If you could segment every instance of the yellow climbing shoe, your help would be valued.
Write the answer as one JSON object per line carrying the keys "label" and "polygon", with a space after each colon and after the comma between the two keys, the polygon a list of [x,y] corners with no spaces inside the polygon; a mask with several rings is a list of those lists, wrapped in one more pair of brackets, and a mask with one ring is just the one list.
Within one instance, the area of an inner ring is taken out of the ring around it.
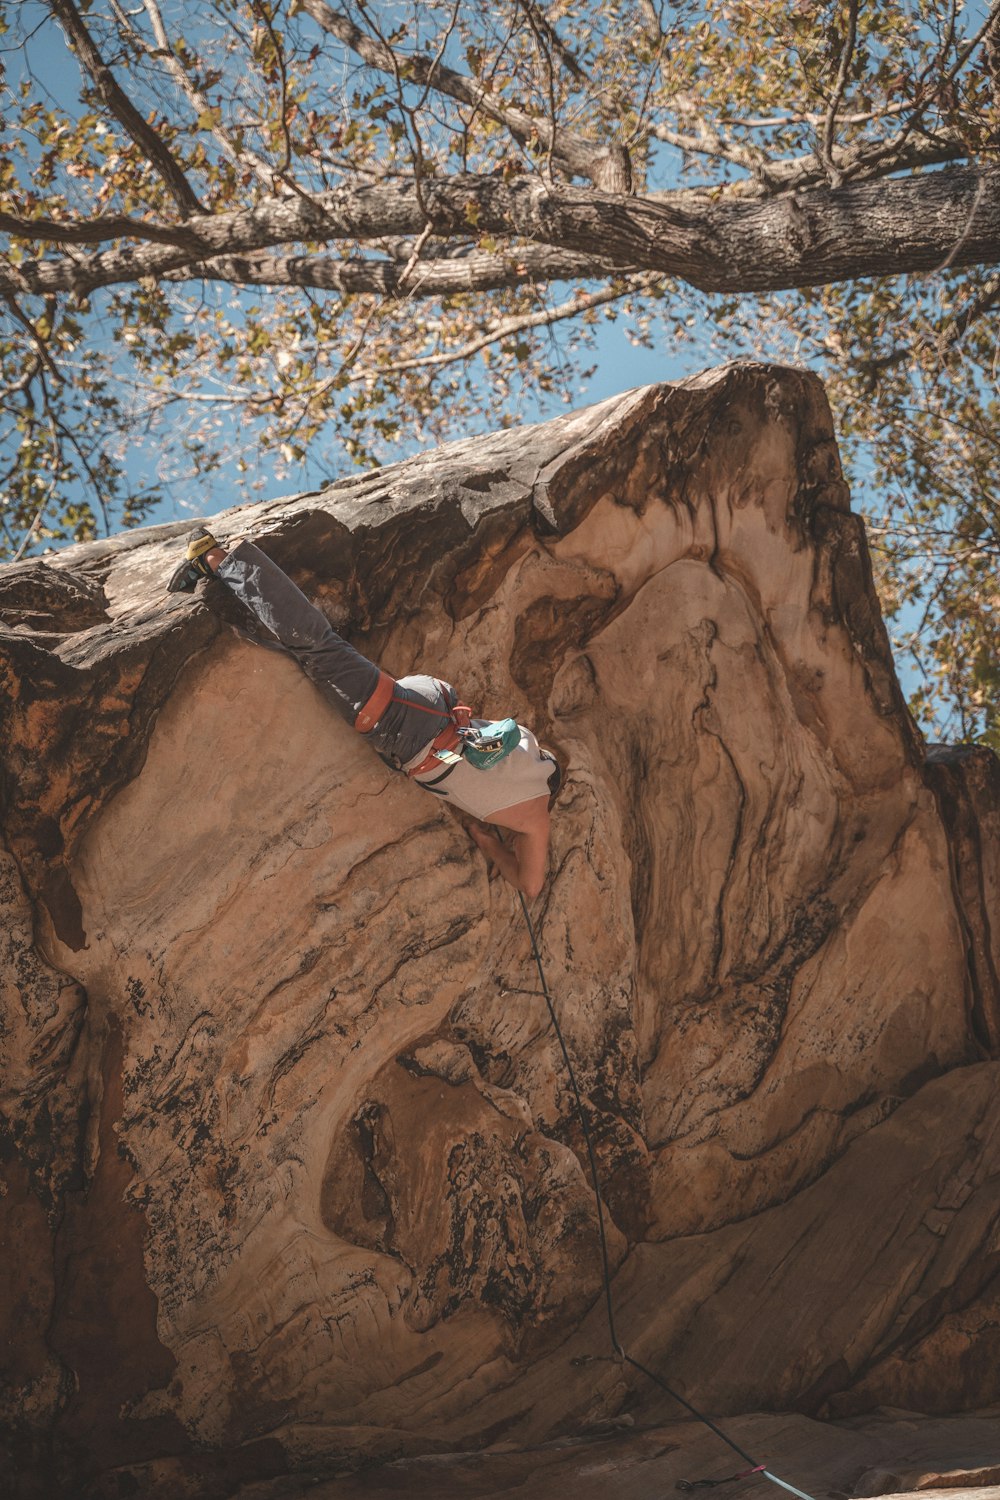
{"label": "yellow climbing shoe", "polygon": [[188,537],[185,561],[175,571],[168,582],[168,592],[193,592],[200,580],[213,578],[214,572],[205,560],[205,555],[213,548],[219,545],[218,540],[204,527],[200,526],[193,529]]}

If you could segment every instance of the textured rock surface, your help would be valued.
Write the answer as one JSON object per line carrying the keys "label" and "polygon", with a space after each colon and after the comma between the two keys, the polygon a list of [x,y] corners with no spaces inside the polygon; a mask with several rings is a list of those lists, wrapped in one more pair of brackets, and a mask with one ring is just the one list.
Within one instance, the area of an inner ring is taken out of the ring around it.
{"label": "textured rock surface", "polygon": [[[528,1449],[625,1419],[651,1432],[604,1442],[600,1464],[645,1464],[677,1408],[608,1355],[594,1206],[577,1122],[515,899],[489,875],[458,819],[372,757],[283,654],[261,650],[232,628],[248,624],[218,585],[196,601],[163,596],[182,527],[156,527],[0,571],[5,736],[2,1027],[7,1461],[21,1494],[287,1495],[355,1463],[505,1447],[512,1485],[525,1483]],[[427,667],[457,683],[468,702],[530,722],[571,768],[555,821],[551,880],[536,910],[549,979],[580,1077],[608,1203],[620,1333],[634,1354],[717,1414],[780,1409],[830,1419],[837,1444],[880,1405],[942,1415],[1000,1400],[1000,773],[987,751],[924,751],[902,706],[820,384],[800,372],[745,365],[626,396],[544,426],[469,442],[296,499],[222,514],[222,534],[255,534],[356,643],[397,674]],[[906,1489],[923,1459],[916,1436],[882,1464]],[[934,1470],[987,1471],[956,1443]],[[765,1452],[777,1472],[790,1473],[772,1420]],[[711,1437],[699,1463],[729,1473]],[[870,1447],[851,1485],[886,1455]]]}

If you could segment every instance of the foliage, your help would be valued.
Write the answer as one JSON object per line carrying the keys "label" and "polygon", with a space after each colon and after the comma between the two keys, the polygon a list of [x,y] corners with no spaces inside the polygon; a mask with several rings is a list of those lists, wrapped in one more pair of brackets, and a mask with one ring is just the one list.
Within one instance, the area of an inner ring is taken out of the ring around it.
{"label": "foliage", "polygon": [[[391,457],[394,446],[512,421],[523,404],[574,400],[587,376],[601,320],[621,318],[636,343],[687,342],[693,368],[709,355],[747,352],[804,360],[826,377],[857,490],[869,516],[884,601],[924,675],[914,704],[926,721],[999,743],[997,339],[1000,244],[1000,7],[935,0],[626,0],[499,0],[491,7],[457,0],[0,0],[5,96],[0,135],[0,555],[148,518],[165,494],[183,492],[212,510],[220,476],[245,499],[291,472],[315,484],[344,465]],[[136,455],[159,451],[152,475]]]}

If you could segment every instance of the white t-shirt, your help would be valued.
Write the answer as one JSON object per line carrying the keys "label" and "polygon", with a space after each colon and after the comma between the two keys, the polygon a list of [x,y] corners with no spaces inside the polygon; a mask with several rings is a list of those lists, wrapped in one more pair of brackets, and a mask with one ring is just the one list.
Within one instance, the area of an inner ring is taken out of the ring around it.
{"label": "white t-shirt", "polygon": [[[417,784],[460,807],[475,817],[485,820],[500,811],[549,794],[549,778],[557,767],[554,758],[540,747],[536,738],[530,730],[519,724],[520,744],[490,769],[478,769],[463,759],[449,767],[442,763],[414,779]],[[415,758],[418,765],[428,752],[428,746]],[[473,719],[473,726],[481,727],[490,721]]]}

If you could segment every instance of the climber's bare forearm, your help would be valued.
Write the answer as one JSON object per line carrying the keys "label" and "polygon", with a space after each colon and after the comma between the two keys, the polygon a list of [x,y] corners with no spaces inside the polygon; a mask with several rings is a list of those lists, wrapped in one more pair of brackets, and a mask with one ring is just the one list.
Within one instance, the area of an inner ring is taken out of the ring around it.
{"label": "climber's bare forearm", "polygon": [[540,892],[543,882],[548,839],[546,830],[544,836],[539,832],[514,832],[511,848],[504,844],[500,838],[481,825],[473,825],[470,831],[479,848],[496,867],[505,880],[529,899],[534,899]]}

